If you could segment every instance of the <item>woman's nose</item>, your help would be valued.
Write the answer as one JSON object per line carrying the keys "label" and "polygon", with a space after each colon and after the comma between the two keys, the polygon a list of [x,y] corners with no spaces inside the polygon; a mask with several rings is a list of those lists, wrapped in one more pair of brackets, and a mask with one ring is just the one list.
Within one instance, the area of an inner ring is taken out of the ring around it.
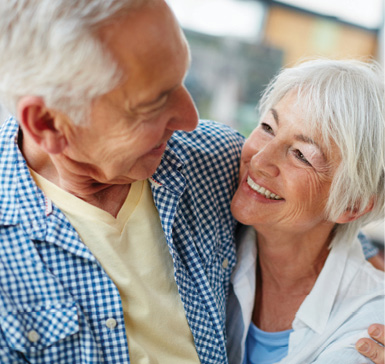
{"label": "woman's nose", "polygon": [[258,150],[252,157],[250,161],[250,168],[254,174],[259,174],[266,177],[276,177],[280,174],[279,164],[279,160],[278,151],[274,145],[270,142]]}

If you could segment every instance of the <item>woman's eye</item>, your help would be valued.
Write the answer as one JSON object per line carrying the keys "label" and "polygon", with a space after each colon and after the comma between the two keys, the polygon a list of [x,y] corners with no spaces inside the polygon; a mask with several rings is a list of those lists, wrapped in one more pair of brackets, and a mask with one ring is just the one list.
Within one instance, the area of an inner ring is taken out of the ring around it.
{"label": "woman's eye", "polygon": [[270,127],[271,126],[265,123],[261,123],[261,128],[268,133],[273,134],[274,134],[273,129]]}
{"label": "woman's eye", "polygon": [[297,149],[293,151],[296,158],[302,162],[310,166],[311,166],[310,162],[307,160],[300,150]]}

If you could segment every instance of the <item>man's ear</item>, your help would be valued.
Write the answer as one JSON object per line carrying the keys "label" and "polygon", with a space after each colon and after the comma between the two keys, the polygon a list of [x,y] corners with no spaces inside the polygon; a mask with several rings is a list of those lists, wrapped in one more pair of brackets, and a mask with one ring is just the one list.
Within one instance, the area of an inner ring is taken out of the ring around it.
{"label": "man's ear", "polygon": [[350,222],[355,220],[372,210],[374,205],[374,197],[372,197],[364,210],[359,212],[360,211],[356,208],[346,210],[337,220],[336,223],[342,224]]}
{"label": "man's ear", "polygon": [[48,154],[56,154],[61,152],[67,144],[65,136],[60,128],[58,128],[57,115],[45,106],[45,104],[42,98],[35,96],[24,96],[19,100],[17,109],[18,113],[18,119],[21,125],[23,132],[28,133],[31,138]]}

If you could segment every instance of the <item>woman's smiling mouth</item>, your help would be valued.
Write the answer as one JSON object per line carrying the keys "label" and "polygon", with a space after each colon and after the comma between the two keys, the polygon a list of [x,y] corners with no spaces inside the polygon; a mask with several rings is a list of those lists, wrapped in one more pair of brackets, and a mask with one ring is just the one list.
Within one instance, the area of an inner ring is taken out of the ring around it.
{"label": "woman's smiling mouth", "polygon": [[282,200],[284,199],[263,187],[259,185],[252,180],[250,176],[248,176],[247,179],[247,183],[250,187],[253,190],[264,196],[269,199],[278,200]]}

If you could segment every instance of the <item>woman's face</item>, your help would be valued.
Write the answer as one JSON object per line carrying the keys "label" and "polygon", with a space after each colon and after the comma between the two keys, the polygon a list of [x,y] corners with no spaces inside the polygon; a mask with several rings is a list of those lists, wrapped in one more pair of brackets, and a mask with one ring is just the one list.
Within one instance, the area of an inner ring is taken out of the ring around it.
{"label": "woman's face", "polygon": [[232,202],[232,213],[237,220],[247,225],[252,225],[258,230],[267,227],[282,231],[303,232],[326,223],[325,208],[332,180],[336,169],[340,161],[339,150],[332,141],[328,151],[320,137],[311,137],[310,130],[300,106],[296,104],[296,92],[290,92],[270,110],[260,124],[252,133],[244,145],[241,158],[240,183]]}

